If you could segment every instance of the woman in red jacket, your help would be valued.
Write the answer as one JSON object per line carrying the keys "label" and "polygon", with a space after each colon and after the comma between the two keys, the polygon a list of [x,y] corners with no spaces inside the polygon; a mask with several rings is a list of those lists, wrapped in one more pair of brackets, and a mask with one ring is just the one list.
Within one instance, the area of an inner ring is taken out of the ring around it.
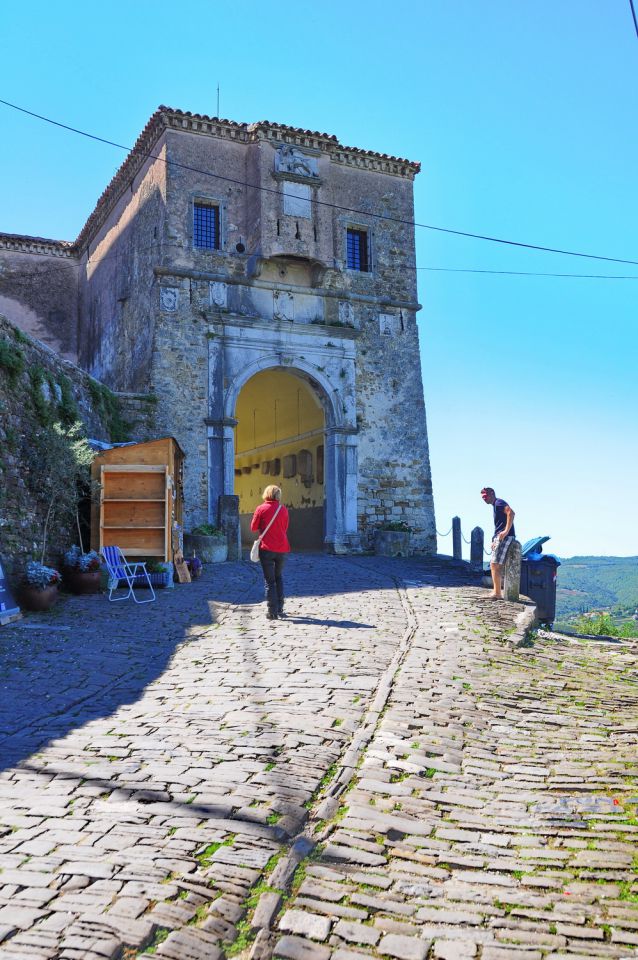
{"label": "woman in red jacket", "polygon": [[264,491],[262,498],[264,502],[255,510],[251,523],[251,531],[262,533],[259,554],[264,577],[268,619],[284,618],[284,592],[282,572],[286,554],[291,552],[286,532],[288,528],[289,518],[287,509],[281,502],[281,489],[275,485],[268,485]]}

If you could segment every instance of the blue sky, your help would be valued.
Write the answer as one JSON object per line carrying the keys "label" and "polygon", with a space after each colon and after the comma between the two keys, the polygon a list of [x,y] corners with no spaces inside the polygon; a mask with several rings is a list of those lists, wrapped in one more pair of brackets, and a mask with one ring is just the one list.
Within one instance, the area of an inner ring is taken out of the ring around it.
{"label": "blue sky", "polygon": [[[103,7],[37,2],[5,8],[0,46],[0,98],[117,142],[131,145],[158,104],[215,115],[219,80],[222,116],[241,121],[265,119],[334,133],[344,143],[420,160],[424,166],[415,184],[416,222],[638,261],[637,125],[635,121],[638,45],[628,0],[527,0],[433,0],[309,5],[215,2],[112,2]],[[419,271],[422,358],[438,530],[445,533],[458,513],[467,539],[475,524],[490,528],[490,516],[478,493],[489,483],[516,509],[519,538],[552,535],[548,548],[559,554],[638,554],[637,332],[638,280],[605,280]],[[80,138],[0,106],[0,230],[73,240],[124,156],[116,149]],[[424,267],[638,276],[638,267],[524,250],[417,229],[418,265]],[[450,537],[439,540],[440,552],[450,551]]]}

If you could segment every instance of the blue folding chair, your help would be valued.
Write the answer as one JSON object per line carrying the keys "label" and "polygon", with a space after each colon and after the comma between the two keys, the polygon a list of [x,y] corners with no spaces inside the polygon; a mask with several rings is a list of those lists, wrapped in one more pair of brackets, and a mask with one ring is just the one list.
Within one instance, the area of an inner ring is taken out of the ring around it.
{"label": "blue folding chair", "polygon": [[[131,596],[135,602],[139,604],[153,602],[156,598],[149,575],[144,562],[137,562],[129,563],[118,546],[108,546],[103,548],[102,553],[108,572],[109,601],[127,600]],[[138,600],[135,594],[135,584],[137,579],[138,585],[145,579],[151,595],[148,599]],[[114,597],[113,592],[119,588],[120,581],[124,581],[128,587],[128,592],[124,596]]]}

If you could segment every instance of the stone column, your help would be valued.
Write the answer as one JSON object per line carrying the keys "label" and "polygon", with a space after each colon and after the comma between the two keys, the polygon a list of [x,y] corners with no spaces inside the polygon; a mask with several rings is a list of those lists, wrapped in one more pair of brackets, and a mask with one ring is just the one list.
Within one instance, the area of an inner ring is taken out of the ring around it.
{"label": "stone column", "polygon": [[232,418],[223,418],[217,419],[207,418],[205,422],[207,427],[208,435],[208,512],[209,522],[217,523],[219,497],[224,495],[233,493],[234,485],[234,431],[237,421]]}
{"label": "stone column", "polygon": [[476,526],[471,533],[470,560],[470,566],[473,572],[482,572],[483,568],[484,546],[484,532],[481,527]]}
{"label": "stone column", "polygon": [[325,453],[326,527],[325,542],[328,549],[335,553],[343,553],[360,548],[360,540],[357,529],[358,459],[358,441],[356,428],[348,427],[327,427],[326,432]]}
{"label": "stone column", "polygon": [[218,519],[217,524],[226,534],[228,546],[228,560],[231,561],[241,560],[241,537],[239,519],[239,497],[235,495],[221,495],[218,500]]}
{"label": "stone column", "polygon": [[510,601],[518,601],[520,590],[521,564],[521,544],[515,539],[510,545],[507,553],[504,566],[503,577],[504,584],[503,588],[504,598]]}
{"label": "stone column", "polygon": [[456,516],[452,518],[453,557],[457,560],[462,560],[462,550],[461,527],[461,522],[460,517]]}

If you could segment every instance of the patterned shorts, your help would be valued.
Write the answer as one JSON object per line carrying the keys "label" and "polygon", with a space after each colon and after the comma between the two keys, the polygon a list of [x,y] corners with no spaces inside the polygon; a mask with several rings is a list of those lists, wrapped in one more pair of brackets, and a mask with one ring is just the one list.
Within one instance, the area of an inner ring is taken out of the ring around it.
{"label": "patterned shorts", "polygon": [[510,545],[513,541],[514,537],[507,537],[502,540],[497,538],[493,539],[491,546],[491,563],[502,564],[505,562],[506,556]]}

